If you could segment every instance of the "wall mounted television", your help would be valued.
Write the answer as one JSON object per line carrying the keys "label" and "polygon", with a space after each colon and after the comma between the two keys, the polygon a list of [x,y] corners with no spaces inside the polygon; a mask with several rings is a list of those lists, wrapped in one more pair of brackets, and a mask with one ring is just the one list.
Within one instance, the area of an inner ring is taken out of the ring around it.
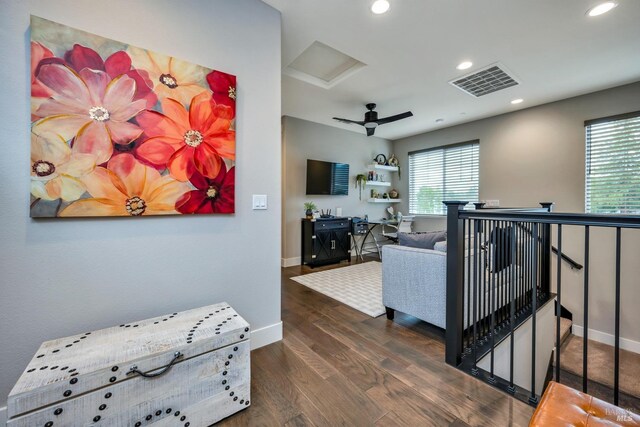
{"label": "wall mounted television", "polygon": [[328,162],[309,159],[307,161],[306,192],[307,195],[348,195],[349,181],[349,164]]}

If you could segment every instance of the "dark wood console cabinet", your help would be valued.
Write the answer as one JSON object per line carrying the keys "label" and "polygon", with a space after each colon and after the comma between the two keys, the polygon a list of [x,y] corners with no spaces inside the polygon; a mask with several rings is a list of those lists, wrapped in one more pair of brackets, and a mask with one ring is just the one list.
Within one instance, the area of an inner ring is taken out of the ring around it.
{"label": "dark wood console cabinet", "polygon": [[343,260],[351,261],[351,218],[346,218],[312,219],[302,219],[302,263],[307,265],[314,266],[339,262]]}

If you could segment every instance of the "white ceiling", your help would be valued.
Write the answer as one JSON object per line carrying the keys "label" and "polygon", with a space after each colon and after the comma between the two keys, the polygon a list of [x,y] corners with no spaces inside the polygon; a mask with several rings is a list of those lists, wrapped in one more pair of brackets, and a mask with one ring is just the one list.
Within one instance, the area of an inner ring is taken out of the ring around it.
{"label": "white ceiling", "polygon": [[[609,13],[594,18],[586,17],[585,12],[599,0],[390,0],[391,10],[382,16],[370,13],[371,0],[263,0],[283,13],[282,65],[284,69],[316,39],[363,62],[368,65],[329,90],[283,75],[282,87],[283,95],[282,114],[363,133],[364,127],[339,123],[332,120],[333,116],[362,120],[366,102],[376,102],[380,118],[410,110],[415,117],[378,127],[376,137],[395,139],[628,83],[640,80],[640,0],[619,0],[619,6]],[[520,85],[478,98],[468,95],[448,84],[449,80],[498,61],[519,79]],[[458,71],[455,66],[463,60],[473,61],[474,65],[470,70]],[[509,104],[513,98],[523,98],[524,102],[516,106]],[[434,123],[437,118],[445,119],[443,123]]]}

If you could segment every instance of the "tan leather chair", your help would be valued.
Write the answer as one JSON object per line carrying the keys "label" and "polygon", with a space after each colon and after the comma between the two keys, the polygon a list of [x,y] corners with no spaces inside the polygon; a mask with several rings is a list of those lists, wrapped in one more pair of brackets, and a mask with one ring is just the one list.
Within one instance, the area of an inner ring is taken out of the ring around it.
{"label": "tan leather chair", "polygon": [[552,381],[548,386],[530,421],[529,427],[567,427],[576,426],[581,427],[640,426],[640,417],[633,413],[571,388]]}

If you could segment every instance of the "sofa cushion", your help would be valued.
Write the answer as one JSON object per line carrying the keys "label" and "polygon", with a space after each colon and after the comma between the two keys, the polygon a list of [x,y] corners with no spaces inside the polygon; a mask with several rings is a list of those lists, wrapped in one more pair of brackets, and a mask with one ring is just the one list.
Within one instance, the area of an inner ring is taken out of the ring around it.
{"label": "sofa cushion", "polygon": [[434,250],[435,250],[446,253],[447,251],[447,242],[445,239],[444,241],[440,241],[436,242],[434,246]]}
{"label": "sofa cushion", "polygon": [[422,232],[402,233],[398,233],[398,241],[399,245],[404,246],[426,249],[434,249],[435,242],[446,241],[446,231],[435,231],[433,232]]}

